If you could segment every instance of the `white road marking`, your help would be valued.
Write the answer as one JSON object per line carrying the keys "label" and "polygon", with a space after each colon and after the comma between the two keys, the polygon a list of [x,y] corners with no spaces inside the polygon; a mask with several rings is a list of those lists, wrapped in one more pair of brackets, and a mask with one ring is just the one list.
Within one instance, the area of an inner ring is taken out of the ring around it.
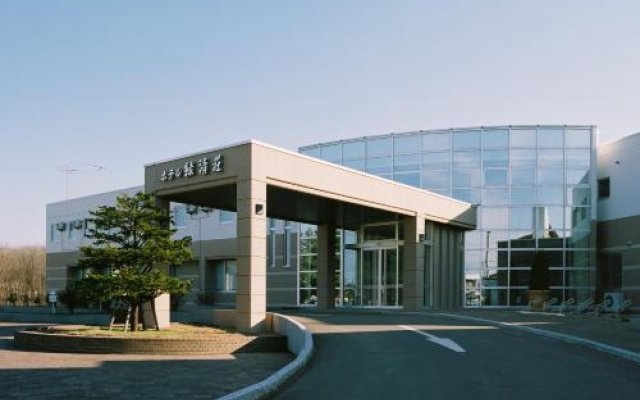
{"label": "white road marking", "polygon": [[420,330],[419,329],[404,325],[398,325],[401,329],[409,330],[424,336],[430,341],[434,343],[449,349],[455,352],[462,353],[467,351],[465,350],[452,340],[447,338],[441,338],[427,333]]}

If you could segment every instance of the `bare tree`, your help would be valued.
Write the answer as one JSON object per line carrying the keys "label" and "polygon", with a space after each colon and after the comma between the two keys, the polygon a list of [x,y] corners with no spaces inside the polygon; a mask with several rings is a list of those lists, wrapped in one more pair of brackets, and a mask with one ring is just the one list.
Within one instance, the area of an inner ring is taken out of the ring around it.
{"label": "bare tree", "polygon": [[0,305],[5,305],[8,303],[28,305],[33,304],[38,304],[43,302],[45,287],[45,249],[42,247],[13,247],[2,246],[0,249]]}

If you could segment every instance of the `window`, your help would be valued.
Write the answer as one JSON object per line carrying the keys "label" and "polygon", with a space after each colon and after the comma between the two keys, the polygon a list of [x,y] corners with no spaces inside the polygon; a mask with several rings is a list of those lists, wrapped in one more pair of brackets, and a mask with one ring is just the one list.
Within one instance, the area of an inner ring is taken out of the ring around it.
{"label": "window", "polygon": [[56,228],[56,224],[51,224],[50,227],[50,241],[53,242],[57,240],[58,240],[58,232]]}
{"label": "window", "polygon": [[342,147],[340,143],[328,145],[321,147],[321,159],[332,162],[338,162],[342,161]]}
{"label": "window", "polygon": [[374,157],[391,156],[392,152],[393,145],[391,136],[388,138],[368,139],[366,146],[367,152],[367,157]]}
{"label": "window", "polygon": [[348,142],[343,144],[343,160],[352,159],[358,159],[365,158],[365,141],[356,141],[354,142]]}
{"label": "window", "polygon": [[536,147],[536,129],[512,129],[510,135],[510,143],[512,147]]}
{"label": "window", "polygon": [[317,250],[317,227],[313,225],[301,224],[299,226],[299,274],[298,278],[299,294],[299,305],[312,305],[316,303],[317,299],[317,265],[318,261]]}
{"label": "window", "polygon": [[236,213],[231,211],[221,210],[219,212],[219,221],[221,224],[232,223],[234,222],[236,217]]}
{"label": "window", "polygon": [[456,131],[453,135],[453,143],[454,149],[480,148],[480,141],[481,140],[479,131]]}
{"label": "window", "polygon": [[284,227],[285,237],[283,241],[283,247],[284,245],[283,253],[285,258],[283,267],[289,267],[291,264],[292,249],[291,248],[292,232],[291,234],[292,227],[290,221],[285,221]]}
{"label": "window", "polygon": [[508,130],[485,130],[482,135],[483,147],[488,148],[503,148],[508,146],[509,140],[509,134]]}
{"label": "window", "polygon": [[394,150],[395,154],[411,153],[420,152],[422,144],[422,137],[419,135],[409,135],[405,136],[399,136],[394,138]]}
{"label": "window", "polygon": [[217,260],[214,265],[215,271],[215,287],[217,291],[235,291],[237,288],[237,268],[235,260]]}
{"label": "window", "polygon": [[76,221],[71,221],[69,224],[69,239],[74,240],[80,239],[84,236],[85,228],[85,221],[83,220],[74,220]]}
{"label": "window", "polygon": [[598,197],[599,199],[608,198],[610,197],[610,179],[611,178],[607,177],[598,180]]}
{"label": "window", "polygon": [[276,251],[276,231],[275,220],[272,218],[268,218],[268,230],[267,234],[268,242],[267,251],[268,267],[275,267],[275,263],[276,257],[275,255]]}
{"label": "window", "polygon": [[423,151],[446,151],[450,150],[451,146],[450,141],[450,134],[445,132],[443,133],[432,133],[426,134],[423,138]]}
{"label": "window", "polygon": [[319,158],[321,154],[321,148],[319,147],[315,147],[313,148],[302,149],[299,151],[303,154],[313,157]]}
{"label": "window", "polygon": [[182,227],[186,226],[186,217],[187,211],[185,206],[175,206],[173,211],[174,223],[174,227]]}

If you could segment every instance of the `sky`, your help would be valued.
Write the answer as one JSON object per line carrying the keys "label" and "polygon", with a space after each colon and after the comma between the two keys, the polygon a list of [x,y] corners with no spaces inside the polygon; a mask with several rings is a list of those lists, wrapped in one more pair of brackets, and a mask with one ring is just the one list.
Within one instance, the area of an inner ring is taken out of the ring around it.
{"label": "sky", "polygon": [[[144,164],[253,138],[288,149],[335,139],[426,129],[489,125],[542,124],[578,124],[599,125],[601,144],[640,131],[640,5],[639,1],[543,0],[440,0],[393,0],[135,1],[74,1],[0,0],[0,246],[45,245],[46,203],[143,184]],[[65,167],[78,171],[64,174]]]}

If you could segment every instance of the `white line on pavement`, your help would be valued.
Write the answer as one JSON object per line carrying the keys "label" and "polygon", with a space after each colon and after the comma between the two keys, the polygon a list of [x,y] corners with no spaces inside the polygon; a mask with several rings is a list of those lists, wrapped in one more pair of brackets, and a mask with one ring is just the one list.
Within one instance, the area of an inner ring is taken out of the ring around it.
{"label": "white line on pavement", "polygon": [[406,325],[398,325],[401,329],[409,330],[424,336],[430,341],[434,343],[459,353],[466,352],[465,350],[452,340],[447,338],[441,338],[422,331],[416,328],[411,327]]}

